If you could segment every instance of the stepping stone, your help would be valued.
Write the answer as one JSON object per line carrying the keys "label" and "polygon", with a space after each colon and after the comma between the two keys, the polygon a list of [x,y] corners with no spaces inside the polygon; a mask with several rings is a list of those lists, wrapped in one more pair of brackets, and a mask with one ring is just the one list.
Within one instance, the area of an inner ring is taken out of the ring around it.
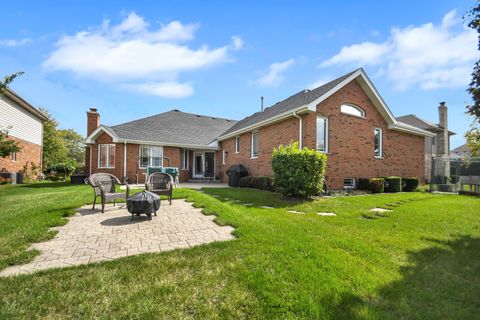
{"label": "stepping stone", "polygon": [[211,195],[212,197],[219,198],[221,196],[215,195]]}
{"label": "stepping stone", "polygon": [[324,216],[337,216],[335,213],[331,212],[317,212],[317,215]]}
{"label": "stepping stone", "polygon": [[254,204],[252,203],[244,203],[241,205],[246,206],[251,206]]}
{"label": "stepping stone", "polygon": [[298,211],[294,210],[288,210],[287,212],[291,213],[300,214],[305,214],[305,212]]}
{"label": "stepping stone", "polygon": [[381,208],[374,208],[368,211],[373,212],[382,213],[387,212],[391,212],[392,210]]}
{"label": "stepping stone", "polygon": [[227,197],[224,198],[222,198],[222,199],[227,201],[231,199]]}
{"label": "stepping stone", "polygon": [[269,206],[265,205],[263,206],[259,206],[259,208],[268,209],[274,209],[274,207]]}

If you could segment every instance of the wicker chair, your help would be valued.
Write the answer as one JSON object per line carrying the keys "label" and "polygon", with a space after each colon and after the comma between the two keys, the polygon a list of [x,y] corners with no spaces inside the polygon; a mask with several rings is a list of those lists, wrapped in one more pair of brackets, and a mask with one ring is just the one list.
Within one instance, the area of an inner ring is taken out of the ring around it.
{"label": "wicker chair", "polygon": [[174,181],[171,175],[164,173],[159,172],[155,172],[147,176],[145,184],[145,190],[149,191],[158,195],[166,195],[168,198],[170,206],[172,202],[173,189]]}
{"label": "wicker chair", "polygon": [[113,200],[114,207],[116,204],[116,199],[127,199],[129,195],[130,189],[129,185],[126,184],[126,192],[116,192],[116,188],[115,185],[122,185],[119,179],[113,175],[106,173],[95,173],[85,180],[94,190],[94,200],[92,210],[94,210],[96,202],[97,196],[101,198],[102,209],[102,213],[104,212],[105,204],[108,202]]}

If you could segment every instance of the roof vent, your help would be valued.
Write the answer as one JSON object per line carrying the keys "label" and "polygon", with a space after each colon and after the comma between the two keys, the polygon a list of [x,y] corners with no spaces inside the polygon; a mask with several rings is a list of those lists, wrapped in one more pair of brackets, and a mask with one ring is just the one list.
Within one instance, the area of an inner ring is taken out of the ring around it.
{"label": "roof vent", "polygon": [[310,91],[309,89],[305,89],[304,92],[306,93]]}
{"label": "roof vent", "polygon": [[200,115],[196,115],[196,117],[202,117]]}
{"label": "roof vent", "polygon": [[215,117],[211,117],[211,119],[216,120],[216,118]]}
{"label": "roof vent", "polygon": [[171,110],[175,112],[180,112],[180,110],[176,109]]}

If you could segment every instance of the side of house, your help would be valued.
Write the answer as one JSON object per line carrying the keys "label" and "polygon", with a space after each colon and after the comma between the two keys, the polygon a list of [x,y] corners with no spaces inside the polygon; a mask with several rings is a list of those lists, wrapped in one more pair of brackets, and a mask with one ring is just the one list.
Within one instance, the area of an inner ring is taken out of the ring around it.
{"label": "side of house", "polygon": [[12,156],[5,158],[0,158],[0,171],[15,173],[23,170],[24,166],[33,164],[40,167],[42,166],[43,127],[43,122],[47,120],[45,116],[38,110],[17,94],[10,90],[6,90],[3,95],[0,95],[0,129],[8,131],[9,138],[19,143],[21,151],[13,154]]}
{"label": "side of house", "polygon": [[[374,89],[361,69],[359,72],[334,83],[331,87],[336,89],[332,94],[322,93],[314,102],[309,110],[291,112],[290,117],[271,124],[246,127],[244,132],[238,132],[236,136],[224,138],[220,137],[222,154],[226,154],[225,161],[221,164],[220,175],[224,182],[227,178],[225,171],[230,165],[242,163],[252,175],[271,175],[271,154],[273,149],[279,145],[299,140],[301,134],[301,145],[327,153],[328,157],[326,182],[329,188],[338,189],[355,186],[358,178],[394,175],[407,176],[418,176],[423,183],[425,175],[424,162],[424,138],[428,133],[397,122],[388,115],[389,111],[375,95]],[[293,105],[292,109],[302,107]],[[326,95],[327,97],[316,101]],[[241,125],[242,120],[237,125]]]}

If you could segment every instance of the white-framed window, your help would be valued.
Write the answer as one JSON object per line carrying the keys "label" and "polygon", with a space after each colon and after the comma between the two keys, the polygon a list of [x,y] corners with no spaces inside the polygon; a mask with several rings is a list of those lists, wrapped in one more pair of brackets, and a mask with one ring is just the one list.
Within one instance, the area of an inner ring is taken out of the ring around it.
{"label": "white-framed window", "polygon": [[328,118],[323,116],[317,115],[317,117],[316,148],[317,150],[323,152],[328,153],[328,134],[329,130],[328,125]]}
{"label": "white-framed window", "polygon": [[239,153],[240,151],[240,137],[238,136],[236,137],[235,138],[235,142],[234,151],[235,153]]}
{"label": "white-framed window", "polygon": [[382,158],[383,156],[383,138],[382,129],[380,128],[375,128],[374,131],[374,154],[375,158]]}
{"label": "white-framed window", "polygon": [[259,151],[259,147],[258,132],[252,132],[251,137],[251,158],[258,158]]}
{"label": "white-framed window", "polygon": [[358,117],[365,118],[365,111],[361,108],[355,105],[351,104],[342,104],[341,107],[341,113],[342,113]]}
{"label": "white-framed window", "polygon": [[344,178],[343,183],[344,189],[354,189],[355,187],[355,178]]}
{"label": "white-framed window", "polygon": [[139,155],[139,168],[154,167],[162,167],[163,165],[163,147],[159,146],[154,146],[142,145],[140,146]]}
{"label": "white-framed window", "polygon": [[182,158],[182,170],[188,170],[189,168],[189,151],[187,149],[183,149]]}
{"label": "white-framed window", "polygon": [[115,166],[115,145],[113,144],[99,144],[98,147],[98,167],[101,168],[114,168]]}
{"label": "white-framed window", "polygon": [[12,156],[12,161],[15,162],[17,161],[17,152],[15,151],[13,152],[11,158]]}
{"label": "white-framed window", "polygon": [[227,154],[226,150],[222,150],[222,164],[225,165],[226,163]]}

